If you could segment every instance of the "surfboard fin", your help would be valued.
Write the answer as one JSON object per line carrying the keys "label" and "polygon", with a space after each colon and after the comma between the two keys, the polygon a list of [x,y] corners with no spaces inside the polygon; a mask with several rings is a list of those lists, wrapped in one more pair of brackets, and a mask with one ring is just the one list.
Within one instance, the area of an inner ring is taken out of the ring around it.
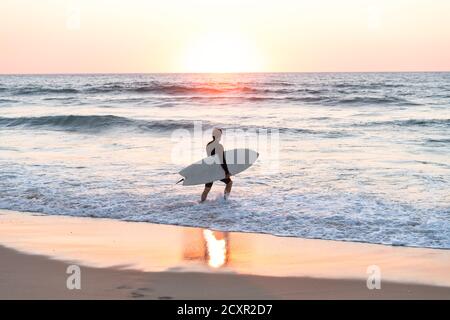
{"label": "surfboard fin", "polygon": [[177,182],[175,183],[177,184],[185,180],[183,177],[182,179],[181,179]]}

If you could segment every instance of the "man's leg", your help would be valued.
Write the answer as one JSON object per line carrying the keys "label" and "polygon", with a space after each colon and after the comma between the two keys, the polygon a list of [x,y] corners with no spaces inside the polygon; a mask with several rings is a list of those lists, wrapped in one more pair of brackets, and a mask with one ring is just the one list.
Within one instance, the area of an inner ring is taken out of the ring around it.
{"label": "man's leg", "polygon": [[207,196],[211,189],[212,185],[212,183],[207,183],[209,184],[205,184],[205,187],[203,192],[201,196],[201,202],[204,202],[206,200]]}
{"label": "man's leg", "polygon": [[224,199],[227,199],[229,197],[233,183],[231,179],[230,179],[228,183],[226,185],[224,193]]}

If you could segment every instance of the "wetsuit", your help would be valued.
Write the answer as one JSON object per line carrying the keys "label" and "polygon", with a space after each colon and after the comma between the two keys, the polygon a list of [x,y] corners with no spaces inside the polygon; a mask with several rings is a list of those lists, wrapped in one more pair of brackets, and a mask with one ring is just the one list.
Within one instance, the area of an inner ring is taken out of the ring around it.
{"label": "wetsuit", "polygon": [[[216,146],[211,146],[211,144],[215,143],[215,139],[208,143],[206,149],[208,156],[211,156],[216,154]],[[225,172],[225,174],[229,175],[230,174],[228,168],[225,157],[225,156],[224,152],[222,156],[223,161],[221,164],[222,167]],[[226,184],[230,183],[232,179],[228,178],[227,178],[219,180]],[[213,184],[213,182],[208,182],[210,183],[206,183],[205,186],[207,188],[211,188]],[[217,145],[219,145],[218,142]]]}

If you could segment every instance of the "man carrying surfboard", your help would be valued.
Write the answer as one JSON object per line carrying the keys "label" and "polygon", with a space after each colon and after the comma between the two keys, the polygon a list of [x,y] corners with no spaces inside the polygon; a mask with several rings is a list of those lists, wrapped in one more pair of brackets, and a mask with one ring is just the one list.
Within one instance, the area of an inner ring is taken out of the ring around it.
{"label": "man carrying surfboard", "polygon": [[[219,158],[221,166],[225,172],[225,178],[219,181],[225,182],[226,186],[224,192],[224,199],[228,198],[230,194],[233,182],[232,182],[224,154],[224,147],[220,142],[222,134],[222,129],[218,128],[214,128],[212,134],[212,138],[213,140],[208,143],[206,147],[207,156],[211,156],[217,154]],[[205,184],[204,190],[201,196],[201,202],[205,201],[209,192],[210,192],[213,182],[210,182]]]}

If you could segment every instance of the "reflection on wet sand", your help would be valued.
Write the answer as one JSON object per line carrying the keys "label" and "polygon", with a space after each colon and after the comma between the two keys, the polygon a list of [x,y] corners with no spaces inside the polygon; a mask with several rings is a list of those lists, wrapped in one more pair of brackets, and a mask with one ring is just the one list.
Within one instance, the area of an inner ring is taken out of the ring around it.
{"label": "reflection on wet sand", "polygon": [[228,237],[228,233],[213,231],[205,229],[203,230],[203,234],[206,244],[207,249],[206,251],[207,255],[207,259],[208,265],[212,267],[217,268],[224,266],[228,261],[228,243],[229,245]]}
{"label": "reflection on wet sand", "polygon": [[213,231],[207,229],[127,222],[108,219],[78,218],[62,216],[49,216],[0,210],[0,245],[12,248],[20,251],[48,256],[55,259],[74,262],[87,266],[125,268],[153,272],[212,272],[285,277],[306,277],[342,279],[366,279],[368,266],[376,265],[381,267],[384,280],[443,285],[450,286],[450,250],[441,250],[397,247],[357,243],[289,238],[258,234]]}
{"label": "reflection on wet sand", "polygon": [[229,236],[228,232],[213,231],[208,229],[185,229],[184,242],[183,259],[191,261],[200,261],[213,268],[218,268],[226,266],[229,261],[230,253]]}

